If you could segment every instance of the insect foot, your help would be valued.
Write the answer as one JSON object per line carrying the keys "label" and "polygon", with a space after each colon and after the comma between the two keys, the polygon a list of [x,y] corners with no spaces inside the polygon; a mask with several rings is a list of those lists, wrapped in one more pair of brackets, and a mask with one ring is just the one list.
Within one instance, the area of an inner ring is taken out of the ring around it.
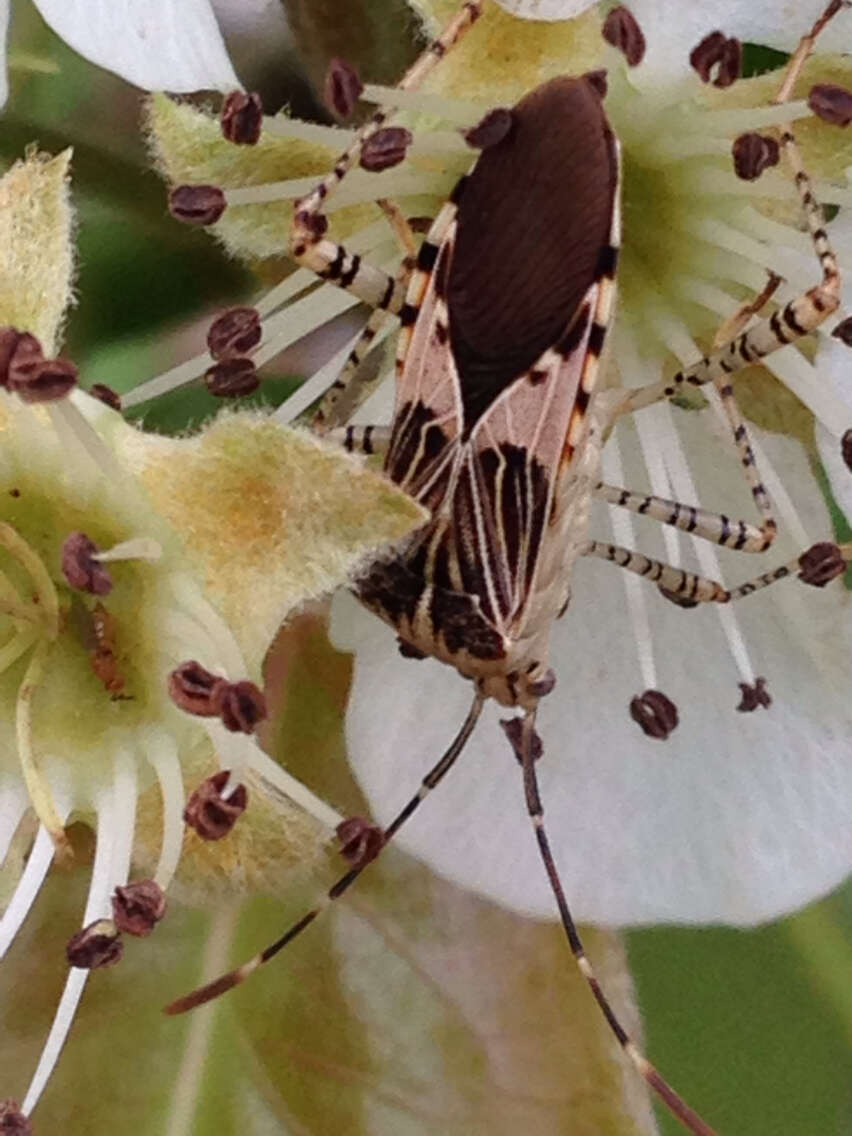
{"label": "insect foot", "polygon": [[753,685],[743,682],[739,684],[742,696],[741,700],[736,709],[741,712],[751,712],[759,707],[768,708],[772,703],[772,699],[766,688],[766,680],[762,677],[756,677]]}
{"label": "insect foot", "polygon": [[630,703],[630,715],[648,737],[662,740],[666,739],[680,722],[677,707],[665,694],[657,690],[647,690],[642,694],[634,697]]}
{"label": "insect foot", "polygon": [[[522,746],[524,718],[516,717],[511,719],[500,720],[500,724],[513,749],[518,762],[522,764],[524,759]],[[538,733],[534,729],[531,733],[531,756],[533,761],[537,761],[543,754],[543,743]]]}

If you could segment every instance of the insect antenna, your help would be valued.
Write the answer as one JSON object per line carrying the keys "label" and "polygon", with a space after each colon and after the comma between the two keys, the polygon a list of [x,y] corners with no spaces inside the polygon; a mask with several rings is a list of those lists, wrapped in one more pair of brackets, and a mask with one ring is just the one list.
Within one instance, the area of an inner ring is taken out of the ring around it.
{"label": "insect antenna", "polygon": [[627,1056],[642,1077],[680,1122],[696,1136],[717,1136],[714,1132],[668,1083],[639,1050],[619,1020],[602,989],[591,965],[571,914],[553,856],[544,823],[544,812],[540,795],[535,763],[541,751],[540,743],[534,729],[535,711],[528,711],[522,721],[520,743],[516,750],[522,766],[527,810],[533,825],[540,854],[559,910],[562,926],[579,969],[589,986],[610,1028]]}
{"label": "insect antenna", "polygon": [[[373,858],[355,865],[334,883],[320,902],[289,927],[285,933],[247,962],[171,1003],[163,1009],[169,1016],[183,1013],[212,1000],[243,982],[252,973],[275,956],[312,923],[335,900],[344,894]],[[465,747],[479,719],[485,699],[478,689],[469,711],[455,738],[438,762],[424,777],[418,790],[383,832],[379,851],[389,842],[422,802],[450,770]]]}

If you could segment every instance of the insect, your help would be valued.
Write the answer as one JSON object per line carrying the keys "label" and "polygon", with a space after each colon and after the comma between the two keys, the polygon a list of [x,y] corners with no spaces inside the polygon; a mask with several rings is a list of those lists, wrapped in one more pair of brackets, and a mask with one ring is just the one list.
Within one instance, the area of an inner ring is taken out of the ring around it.
{"label": "insect", "polygon": [[[347,821],[341,834],[352,867],[327,893],[326,905],[345,891],[455,765],[489,698],[518,713],[503,725],[520,765],[530,822],[571,951],[616,1038],[638,1072],[689,1131],[706,1136],[713,1131],[667,1083],[629,1038],[595,977],[570,913],[548,837],[535,766],[544,749],[535,728],[536,708],[555,686],[547,655],[551,626],[570,601],[570,567],[581,555],[603,559],[647,578],[678,606],[731,602],[793,574],[817,587],[843,572],[852,549],[823,541],[794,560],[730,590],[710,579],[587,536],[589,509],[595,497],[727,547],[755,552],[771,547],[777,528],[728,376],[815,328],[839,306],[840,274],[790,128],[780,127],[780,144],[789,160],[822,276],[820,283],[744,331],[732,324],[723,345],[670,379],[629,391],[600,391],[597,380],[612,314],[620,236],[618,144],[606,118],[602,74],[557,78],[531,92],[513,108],[491,112],[474,131],[483,151],[434,220],[411,271],[388,276],[327,237],[322,206],[367,149],[392,148],[388,108],[378,109],[327,177],[296,208],[291,246],[295,260],[357,295],[380,313],[366,325],[365,343],[386,312],[398,316],[397,395],[392,429],[342,427],[341,441],[369,452],[384,444],[387,475],[430,509],[433,518],[394,558],[374,563],[357,585],[361,601],[397,631],[403,654],[432,656],[454,667],[474,688],[470,709],[455,739],[393,822],[381,833],[362,822]],[[759,526],[599,482],[599,457],[607,433],[618,418],[707,382],[716,386],[760,520]],[[237,985],[316,920],[322,903],[247,964],[170,1005],[170,1012],[186,1011]],[[467,2],[408,72],[399,86],[414,87],[478,19],[485,0]],[[644,732],[663,738],[675,725],[676,710],[663,694],[648,690],[631,710]],[[320,407],[316,422],[325,431],[337,429],[341,406],[357,384],[358,345],[339,383]],[[838,6],[834,3],[791,59],[776,101],[783,104],[817,33]]]}

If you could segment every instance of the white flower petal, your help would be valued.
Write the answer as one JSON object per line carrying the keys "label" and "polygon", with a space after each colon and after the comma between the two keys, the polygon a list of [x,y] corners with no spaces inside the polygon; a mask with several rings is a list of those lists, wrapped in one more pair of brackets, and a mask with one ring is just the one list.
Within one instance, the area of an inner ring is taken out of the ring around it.
{"label": "white flower petal", "polygon": [[[631,0],[629,7],[642,28],[647,42],[647,54],[641,68],[642,76],[652,71],[661,78],[677,79],[689,70],[689,53],[709,33],[719,30],[729,37],[791,51],[825,8],[824,0],[725,0],[707,0],[699,4],[684,4],[676,0]],[[821,45],[823,50],[846,51],[852,49],[852,14],[839,13]]]}
{"label": "white flower petal", "polygon": [[[572,605],[553,633],[553,662],[560,682],[542,705],[538,724],[546,749],[539,767],[547,821],[571,907],[577,918],[611,926],[664,921],[749,923],[774,918],[838,884],[852,866],[852,714],[847,697],[852,649],[852,597],[838,584],[819,592],[791,580],[749,598],[736,611],[758,673],[766,676],[773,703],[770,709],[738,714],[739,677],[714,610],[681,611],[648,590],[660,686],[680,708],[680,725],[665,743],[645,738],[628,715],[628,701],[642,689],[622,582],[615,566],[585,562],[577,567]],[[555,910],[525,813],[520,772],[497,721],[508,714],[490,705],[458,766],[403,829],[398,842],[448,878],[525,914],[553,918]],[[346,725],[351,761],[379,822],[388,823],[447,745],[467,710],[473,689],[449,668],[433,661],[402,661],[395,648],[393,633],[364,612],[336,619],[335,633],[357,649],[354,685]],[[699,436],[701,423],[684,414],[687,451],[707,506],[749,507],[735,462],[720,462],[718,449]],[[789,440],[762,434],[760,440],[817,540],[831,530],[801,447]],[[731,582],[739,582],[800,551],[788,543],[764,557],[721,556]],[[593,531],[607,532],[599,517]]]}
{"label": "white flower petal", "polygon": [[209,0],[35,0],[45,20],[69,45],[86,58],[144,89],[183,92],[205,89],[229,90],[240,86],[231,64]]}
{"label": "white flower petal", "polygon": [[555,21],[568,19],[578,15],[593,5],[596,0],[496,0],[500,7],[519,18],[528,20]]}

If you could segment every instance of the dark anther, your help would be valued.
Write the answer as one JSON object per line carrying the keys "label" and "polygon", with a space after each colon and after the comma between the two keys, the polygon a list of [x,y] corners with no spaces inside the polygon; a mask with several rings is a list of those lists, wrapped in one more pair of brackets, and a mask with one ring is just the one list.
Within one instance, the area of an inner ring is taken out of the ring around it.
{"label": "dark anther", "polygon": [[181,709],[190,714],[205,717],[218,717],[220,712],[221,698],[228,684],[226,680],[209,672],[196,661],[192,660],[184,663],[169,674],[168,681],[168,692],[173,702]]}
{"label": "dark anther", "polygon": [[95,557],[99,550],[97,545],[83,532],[73,532],[63,542],[61,554],[61,569],[65,578],[74,589],[96,595],[107,595],[112,590],[113,582],[106,568]]}
{"label": "dark anther", "polygon": [[258,724],[266,718],[267,714],[266,700],[261,690],[252,682],[246,680],[227,685],[220,696],[220,717],[226,728],[232,732],[253,733]]}
{"label": "dark anther", "polygon": [[183,819],[203,839],[212,841],[221,839],[229,833],[239,817],[245,810],[247,803],[247,791],[244,785],[239,784],[231,795],[226,799],[220,795],[228,782],[229,774],[227,770],[222,770],[204,781],[191,795],[184,810]]}
{"label": "dark anther", "polygon": [[833,337],[837,338],[847,346],[852,347],[852,316],[848,316],[838,324],[831,333]]}
{"label": "dark anther", "polygon": [[735,171],[738,177],[744,180],[756,180],[766,168],[776,165],[779,160],[779,144],[774,138],[749,131],[736,138],[732,146],[732,152]]}
{"label": "dark anther", "polygon": [[224,193],[220,188],[210,185],[180,185],[170,191],[168,201],[169,211],[174,218],[186,224],[203,226],[212,225],[222,216],[227,204]]}
{"label": "dark anther", "polygon": [[799,557],[799,577],[804,583],[821,588],[844,573],[846,569],[846,561],[840,548],[836,543],[826,541],[816,543]]}
{"label": "dark anther", "polygon": [[412,133],[404,127],[386,127],[378,130],[369,137],[362,148],[359,161],[362,168],[370,172],[379,172],[395,166],[402,162],[412,141]]}
{"label": "dark anther", "polygon": [[328,109],[340,119],[347,120],[352,114],[363,89],[359,74],[354,66],[339,58],[333,58],[330,62],[326,75],[324,87],[324,102]]}
{"label": "dark anther", "polygon": [[625,7],[620,5],[609,12],[602,29],[604,39],[623,53],[630,68],[638,65],[643,59],[646,48],[646,41],[640,26],[631,12]]}
{"label": "dark anther", "polygon": [[556,684],[556,676],[553,669],[548,669],[542,678],[535,682],[530,683],[528,687],[529,694],[537,698],[544,697],[552,692]]}
{"label": "dark anther", "polygon": [[256,308],[245,306],[228,308],[215,319],[208,330],[207,343],[211,356],[218,361],[246,355],[259,343],[262,335],[260,316]]}
{"label": "dark anther", "polygon": [[[513,748],[516,757],[519,763],[523,763],[523,756],[522,743],[524,718],[516,717],[505,720],[500,720],[500,725]],[[533,761],[539,760],[543,753],[543,743],[537,732],[533,730],[531,737],[531,754]]]}
{"label": "dark anther", "polygon": [[147,879],[116,888],[111,900],[114,921],[119,931],[138,937],[147,937],[165,914],[167,904],[165,896],[159,885],[153,879]]}
{"label": "dark anther", "polygon": [[677,726],[679,719],[677,707],[665,694],[656,690],[647,690],[642,695],[636,696],[630,702],[630,716],[636,721],[647,736],[657,739],[666,739]]}
{"label": "dark anther", "polygon": [[844,461],[847,467],[852,471],[852,428],[848,428],[842,436],[841,445],[841,450]]}
{"label": "dark anther", "polygon": [[8,387],[24,401],[28,403],[37,403],[55,401],[65,397],[77,383],[77,369],[71,361],[63,358],[51,359],[35,358],[27,354],[22,354],[19,347],[14,353],[8,367]]}
{"label": "dark anther", "polygon": [[742,698],[736,709],[741,712],[752,712],[759,707],[768,708],[772,703],[772,699],[766,688],[766,680],[762,677],[756,677],[754,685],[739,682]]}
{"label": "dark anther", "polygon": [[[727,88],[740,76],[742,60],[742,47],[737,39],[725,37],[721,31],[714,31],[704,38],[692,51],[689,58],[691,65],[705,83],[711,82],[718,88]],[[715,67],[715,78],[710,79]]]}
{"label": "dark anther", "polygon": [[463,132],[463,136],[468,145],[476,149],[487,149],[499,143],[507,136],[511,129],[513,121],[512,110],[505,108],[499,107],[488,111],[477,124]]}
{"label": "dark anther", "polygon": [[398,646],[399,654],[404,658],[419,660],[427,658],[426,653],[408,643],[400,637],[398,637]]}
{"label": "dark anther", "polygon": [[98,919],[71,937],[66,946],[66,956],[70,965],[82,969],[93,969],[114,965],[121,959],[123,952],[123,945],[117,928],[114,922],[108,919]]}
{"label": "dark anther", "polygon": [[845,127],[852,121],[852,92],[845,88],[834,84],[817,84],[811,90],[808,96],[808,105],[811,111],[818,117],[829,124]]}
{"label": "dark anther", "polygon": [[692,609],[698,606],[698,601],[682,595],[676,592],[658,585],[658,590],[663,597],[682,609]]}
{"label": "dark anther", "polygon": [[27,359],[43,359],[42,347],[36,337],[27,332],[23,333],[12,327],[7,326],[0,329],[0,386],[7,387],[9,383],[10,367],[14,358],[20,362]]}
{"label": "dark anther", "polygon": [[33,1136],[33,1130],[27,1117],[21,1112],[18,1102],[12,1099],[0,1100],[0,1135],[5,1136]]}
{"label": "dark anther", "polygon": [[362,869],[376,858],[384,845],[384,835],[382,829],[363,818],[355,816],[344,820],[336,827],[336,833],[341,845],[341,854],[352,868]]}
{"label": "dark anther", "polygon": [[602,100],[606,97],[608,89],[607,69],[598,69],[587,72],[582,76],[594,89]]}
{"label": "dark anther", "polygon": [[216,397],[244,397],[257,390],[261,381],[254,364],[251,359],[240,357],[221,360],[215,364],[205,372],[204,381],[207,390]]}
{"label": "dark anther", "polygon": [[121,397],[114,389],[107,385],[102,383],[94,383],[89,390],[89,394],[98,399],[113,409],[119,411],[121,410]]}
{"label": "dark anther", "polygon": [[238,145],[255,145],[260,137],[263,118],[263,107],[260,95],[254,92],[232,91],[225,97],[220,116],[220,122],[222,133],[226,140]]}

